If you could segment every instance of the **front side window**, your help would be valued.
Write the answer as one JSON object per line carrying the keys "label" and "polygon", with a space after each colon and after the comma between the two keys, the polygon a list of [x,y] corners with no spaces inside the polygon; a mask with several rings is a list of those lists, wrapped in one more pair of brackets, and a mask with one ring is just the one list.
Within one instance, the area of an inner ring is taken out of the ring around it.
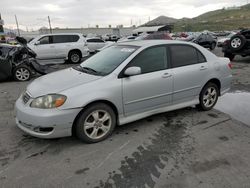
{"label": "front side window", "polygon": [[80,65],[83,69],[92,70],[93,73],[93,71],[97,74],[102,75],[106,75],[110,73],[114,70],[125,60],[133,53],[139,48],[136,46],[120,45],[118,46],[112,46],[101,51],[85,61]]}
{"label": "front side window", "polygon": [[129,67],[140,67],[141,69],[142,74],[144,73],[148,73],[163,70],[167,68],[167,54],[166,47],[162,46],[158,47],[156,47],[147,49],[138,54],[134,59],[130,62]]}
{"label": "front side window", "polygon": [[46,37],[42,37],[40,40],[39,38],[40,44],[49,44],[50,42],[50,37],[48,36],[44,36]]}
{"label": "front side window", "polygon": [[206,60],[204,56],[198,50],[191,46],[185,45],[174,45],[169,47],[170,48],[171,58],[172,67],[174,68],[176,67],[180,67],[195,64],[199,63],[206,62]]}

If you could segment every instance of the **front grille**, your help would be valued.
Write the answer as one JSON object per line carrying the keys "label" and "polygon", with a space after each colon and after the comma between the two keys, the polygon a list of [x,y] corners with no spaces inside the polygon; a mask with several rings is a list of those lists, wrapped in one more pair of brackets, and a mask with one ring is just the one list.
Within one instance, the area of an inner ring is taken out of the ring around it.
{"label": "front grille", "polygon": [[25,105],[28,101],[29,101],[31,97],[30,96],[27,92],[25,92],[22,97],[22,99]]}

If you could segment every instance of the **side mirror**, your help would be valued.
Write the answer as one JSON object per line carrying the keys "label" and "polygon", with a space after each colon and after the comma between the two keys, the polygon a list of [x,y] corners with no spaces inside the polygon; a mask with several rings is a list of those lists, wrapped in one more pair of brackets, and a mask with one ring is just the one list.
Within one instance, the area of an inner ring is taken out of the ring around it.
{"label": "side mirror", "polygon": [[39,42],[41,41],[37,41],[33,44],[38,45],[42,44]]}
{"label": "side mirror", "polygon": [[132,76],[133,76],[141,74],[141,68],[139,67],[130,67],[126,69],[124,73],[124,75],[129,76],[127,77]]}

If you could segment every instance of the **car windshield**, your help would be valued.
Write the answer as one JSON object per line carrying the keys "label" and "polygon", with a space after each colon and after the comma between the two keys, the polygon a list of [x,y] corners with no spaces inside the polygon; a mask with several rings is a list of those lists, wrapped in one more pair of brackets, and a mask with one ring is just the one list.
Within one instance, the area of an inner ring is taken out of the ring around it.
{"label": "car windshield", "polygon": [[135,52],[138,48],[137,46],[120,45],[118,46],[113,46],[106,49],[100,52],[83,62],[80,66],[83,70],[90,71],[87,73],[90,73],[103,76],[107,75],[117,68],[124,60],[128,58],[131,54]]}

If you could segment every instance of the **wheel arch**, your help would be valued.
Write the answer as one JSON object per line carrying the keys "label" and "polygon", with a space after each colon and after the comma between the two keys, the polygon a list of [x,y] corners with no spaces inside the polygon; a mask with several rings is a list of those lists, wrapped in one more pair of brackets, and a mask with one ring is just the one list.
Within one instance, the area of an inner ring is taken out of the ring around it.
{"label": "wheel arch", "polygon": [[77,120],[81,115],[85,109],[94,104],[101,103],[103,103],[111,107],[114,112],[116,116],[117,124],[118,122],[118,110],[114,103],[110,102],[112,101],[104,100],[95,100],[97,101],[93,101],[87,104],[83,107],[82,106],[82,110],[78,113],[73,122],[72,131],[72,135],[75,135],[76,134],[75,130],[76,126],[76,122]]}
{"label": "wheel arch", "polygon": [[76,48],[77,49],[72,49],[68,52],[68,56],[69,58],[69,54],[74,51],[76,51],[80,53],[81,58],[82,58],[82,54],[81,50]]}
{"label": "wheel arch", "polygon": [[209,80],[208,80],[204,86],[202,87],[201,92],[205,86],[209,83],[212,83],[216,84],[219,90],[219,97],[221,94],[221,83],[219,79],[217,78],[213,78]]}

